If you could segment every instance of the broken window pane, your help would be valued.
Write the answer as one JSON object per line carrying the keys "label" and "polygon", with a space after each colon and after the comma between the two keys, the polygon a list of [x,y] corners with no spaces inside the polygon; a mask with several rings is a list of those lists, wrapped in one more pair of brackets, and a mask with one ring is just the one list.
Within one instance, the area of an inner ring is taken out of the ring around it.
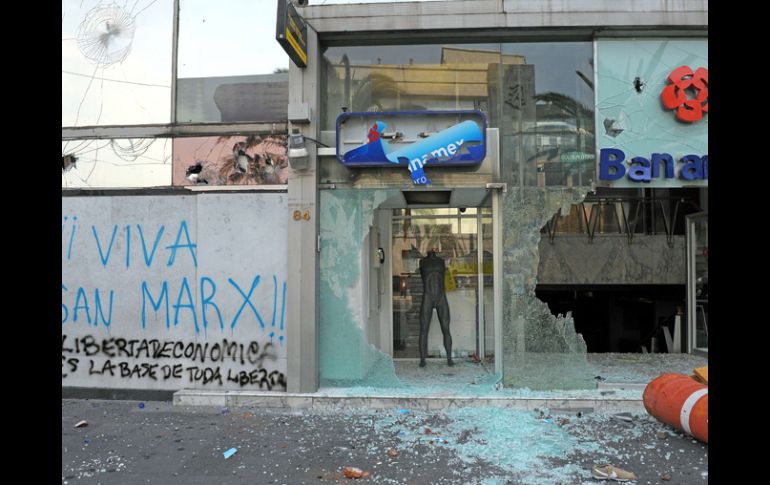
{"label": "broken window pane", "polygon": [[168,186],[171,184],[171,139],[137,139],[91,139],[62,141],[62,188],[126,188]]}
{"label": "broken window pane", "polygon": [[118,5],[113,2],[64,0],[62,4],[62,126],[76,126],[169,123],[170,117],[172,26],[172,1],[139,0]]}
{"label": "broken window pane", "polygon": [[274,0],[229,0],[225,10],[220,3],[203,0],[182,0],[180,4],[177,101],[177,122],[216,122],[283,121],[287,119],[289,59],[275,39],[277,6]]}
{"label": "broken window pane", "polygon": [[250,136],[233,136],[178,138],[173,141],[173,186],[192,185],[216,186],[221,185],[249,185],[286,184],[288,179],[288,159],[286,155],[286,135],[254,135]]}

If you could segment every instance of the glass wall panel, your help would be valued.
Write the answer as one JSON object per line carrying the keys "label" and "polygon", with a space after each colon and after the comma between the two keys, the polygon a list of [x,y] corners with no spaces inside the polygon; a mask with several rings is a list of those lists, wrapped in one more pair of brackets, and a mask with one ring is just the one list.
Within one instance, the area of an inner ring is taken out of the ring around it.
{"label": "glass wall panel", "polygon": [[180,0],[180,15],[178,58],[177,121],[182,122],[216,122],[283,121],[287,119],[289,58],[275,40],[276,4],[275,0],[230,0],[225,4],[203,0]]}
{"label": "glass wall panel", "polygon": [[171,139],[85,139],[62,142],[62,188],[129,188],[171,186]]}
{"label": "glass wall panel", "polygon": [[63,0],[62,5],[62,126],[138,124],[166,123],[170,121],[171,99],[171,68],[173,1],[140,0],[119,5],[113,2],[99,1]]}
{"label": "glass wall panel", "polygon": [[503,177],[514,185],[537,186],[590,186],[595,172],[595,145],[593,111],[593,63],[592,44],[588,42],[564,42],[560,43],[507,43],[502,45],[502,57],[516,57],[522,62],[502,66],[499,109],[497,124],[501,130],[501,148],[503,156]]}
{"label": "glass wall panel", "polygon": [[[595,174],[595,158],[592,43],[587,42],[463,44],[331,47],[323,53],[321,138],[325,144],[334,145],[335,120],[342,111],[401,111],[477,109],[486,113],[489,128],[499,128],[502,179],[512,185],[574,187],[590,186]],[[349,169],[330,158],[321,160],[321,180],[327,182],[356,182],[367,169]]]}
{"label": "glass wall panel", "polygon": [[288,159],[286,155],[286,135],[252,136],[230,136],[178,138],[173,141],[174,154],[173,161],[173,185],[249,185],[286,184],[288,179]]}

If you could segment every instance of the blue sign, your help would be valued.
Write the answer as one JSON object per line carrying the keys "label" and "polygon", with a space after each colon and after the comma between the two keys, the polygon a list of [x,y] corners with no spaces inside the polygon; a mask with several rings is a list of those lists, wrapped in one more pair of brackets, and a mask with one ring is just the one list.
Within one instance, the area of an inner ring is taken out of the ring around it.
{"label": "blue sign", "polygon": [[[343,113],[337,119],[337,146],[338,160],[348,167],[368,167],[405,166],[410,171],[413,182],[422,185],[431,183],[424,171],[424,165],[447,166],[469,166],[481,164],[486,154],[486,118],[481,111],[422,111],[418,112],[391,112]],[[351,128],[354,132],[362,135],[361,130],[368,128],[366,135],[367,142],[345,152],[345,141],[341,139],[342,126],[352,119],[359,119],[368,125]],[[442,129],[432,133],[428,126],[436,128],[439,124]],[[471,118],[456,122],[460,117]]]}

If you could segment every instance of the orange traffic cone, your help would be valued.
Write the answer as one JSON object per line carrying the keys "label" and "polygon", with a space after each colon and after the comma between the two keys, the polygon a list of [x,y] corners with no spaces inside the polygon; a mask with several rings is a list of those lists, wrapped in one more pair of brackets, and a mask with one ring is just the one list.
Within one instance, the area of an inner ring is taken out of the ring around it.
{"label": "orange traffic cone", "polygon": [[643,402],[647,412],[662,422],[677,428],[703,441],[708,443],[708,387],[683,374],[666,373],[655,379],[648,384],[643,394]]}

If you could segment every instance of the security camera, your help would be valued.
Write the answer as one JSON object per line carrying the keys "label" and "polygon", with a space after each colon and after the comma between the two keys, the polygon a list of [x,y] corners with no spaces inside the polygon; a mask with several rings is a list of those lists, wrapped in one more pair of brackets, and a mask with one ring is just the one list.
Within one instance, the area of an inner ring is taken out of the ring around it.
{"label": "security camera", "polygon": [[465,213],[467,209],[466,207],[460,207],[459,209],[460,213]]}
{"label": "security camera", "polygon": [[297,5],[302,6],[303,6],[308,4],[308,0],[296,0]]}

